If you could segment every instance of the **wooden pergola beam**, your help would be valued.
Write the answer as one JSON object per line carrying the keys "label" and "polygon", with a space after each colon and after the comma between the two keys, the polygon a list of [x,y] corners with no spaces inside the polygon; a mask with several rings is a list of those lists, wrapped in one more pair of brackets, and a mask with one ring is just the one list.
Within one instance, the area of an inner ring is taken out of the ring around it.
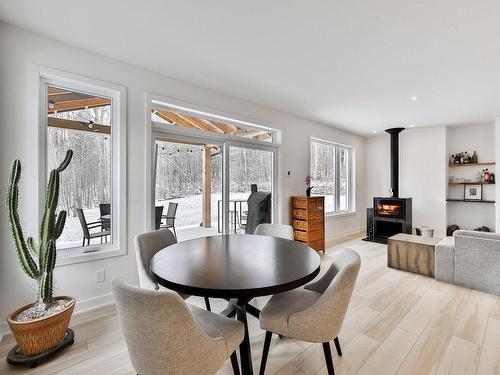
{"label": "wooden pergola beam", "polygon": [[56,118],[52,117],[47,117],[47,123],[49,127],[55,127],[64,129],[68,129],[96,133],[111,134],[111,127],[104,125],[95,123],[90,125],[88,122],[83,122],[79,121]]}
{"label": "wooden pergola beam", "polygon": [[89,98],[87,99],[83,99],[66,101],[54,102],[53,104],[53,108],[47,108],[47,113],[50,114],[57,112],[63,112],[76,110],[97,107],[106,106],[111,105],[111,100],[104,98]]}

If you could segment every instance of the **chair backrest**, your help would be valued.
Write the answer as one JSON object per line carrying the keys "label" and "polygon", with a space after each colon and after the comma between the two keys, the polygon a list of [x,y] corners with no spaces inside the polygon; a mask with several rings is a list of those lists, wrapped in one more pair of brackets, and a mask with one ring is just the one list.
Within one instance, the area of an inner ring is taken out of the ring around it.
{"label": "chair backrest", "polygon": [[139,288],[129,285],[121,278],[115,278],[112,282],[112,288],[115,299],[118,314],[132,364],[136,372],[140,374],[188,374],[215,373],[224,361],[225,353],[225,342],[223,338],[210,338],[201,330],[195,321],[186,303],[173,291],[153,291]]}
{"label": "chair backrest", "polygon": [[289,324],[292,329],[296,330],[297,336],[293,336],[307,341],[316,342],[325,342],[333,340],[339,334],[354,288],[361,264],[360,256],[352,249],[346,248],[334,254],[332,263],[330,267],[323,277],[317,281],[306,285],[305,289],[311,290],[321,294],[318,300],[310,307],[300,312],[293,314],[289,320]]}
{"label": "chair backrest", "polygon": [[169,203],[167,213],[167,218],[171,219],[175,219],[176,211],[177,211],[178,203],[170,202]]}
{"label": "chair backrest", "polygon": [[100,205],[99,203],[100,215],[101,217],[105,215],[110,215],[111,213],[111,204],[107,203],[101,203]]}
{"label": "chair backrest", "polygon": [[155,230],[156,230],[160,229],[162,217],[164,206],[156,206],[155,209]]}
{"label": "chair backrest", "polygon": [[254,234],[259,235],[264,235],[286,239],[290,240],[294,240],[293,229],[290,225],[261,223],[257,226],[255,230]]}
{"label": "chair backrest", "polygon": [[134,241],[136,253],[136,257],[140,286],[143,288],[154,289],[158,289],[158,285],[151,279],[150,272],[150,260],[156,253],[164,248],[176,243],[177,243],[177,240],[169,229],[162,229],[140,234],[135,236]]}
{"label": "chair backrest", "polygon": [[82,229],[84,238],[89,238],[90,236],[90,234],[87,223],[84,213],[83,209],[79,208],[76,208],[77,215],[79,219]]}

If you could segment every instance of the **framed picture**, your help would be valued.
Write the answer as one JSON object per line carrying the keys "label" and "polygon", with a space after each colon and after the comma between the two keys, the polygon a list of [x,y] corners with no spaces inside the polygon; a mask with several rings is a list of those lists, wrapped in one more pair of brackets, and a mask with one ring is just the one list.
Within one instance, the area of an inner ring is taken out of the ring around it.
{"label": "framed picture", "polygon": [[464,188],[465,188],[465,194],[464,196],[465,200],[482,200],[482,185],[480,184],[466,184]]}

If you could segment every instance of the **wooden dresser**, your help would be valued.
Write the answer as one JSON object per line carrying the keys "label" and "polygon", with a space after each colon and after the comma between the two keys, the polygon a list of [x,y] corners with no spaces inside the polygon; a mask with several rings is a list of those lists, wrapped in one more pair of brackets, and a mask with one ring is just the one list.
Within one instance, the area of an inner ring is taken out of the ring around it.
{"label": "wooden dresser", "polygon": [[317,251],[321,251],[325,252],[325,240],[324,207],[324,196],[318,196],[308,197],[304,196],[295,196],[291,198],[291,224],[294,230],[294,239],[305,243],[309,246]]}

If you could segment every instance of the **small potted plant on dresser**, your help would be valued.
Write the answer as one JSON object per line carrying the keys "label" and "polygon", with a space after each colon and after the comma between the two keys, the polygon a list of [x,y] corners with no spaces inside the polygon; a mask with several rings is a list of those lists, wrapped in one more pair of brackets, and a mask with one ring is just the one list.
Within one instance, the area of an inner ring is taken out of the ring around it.
{"label": "small potted plant on dresser", "polygon": [[66,296],[53,297],[53,272],[56,262],[56,242],[63,230],[66,218],[66,211],[56,212],[59,197],[60,173],[66,169],[72,158],[72,151],[68,150],[64,161],[55,169],[51,171],[46,193],[45,211],[40,227],[40,237],[38,245],[31,236],[25,240],[18,212],[18,200],[19,192],[18,185],[21,175],[21,164],[20,160],[15,160],[11,168],[6,202],[11,231],[20,265],[23,271],[31,278],[36,281],[38,288],[35,302],[24,306],[16,310],[7,317],[7,321],[18,345],[9,352],[6,360],[11,364],[29,364],[33,367],[37,365],[39,361],[58,351],[64,347],[73,343],[74,335],[68,327],[75,304],[75,298]]}

